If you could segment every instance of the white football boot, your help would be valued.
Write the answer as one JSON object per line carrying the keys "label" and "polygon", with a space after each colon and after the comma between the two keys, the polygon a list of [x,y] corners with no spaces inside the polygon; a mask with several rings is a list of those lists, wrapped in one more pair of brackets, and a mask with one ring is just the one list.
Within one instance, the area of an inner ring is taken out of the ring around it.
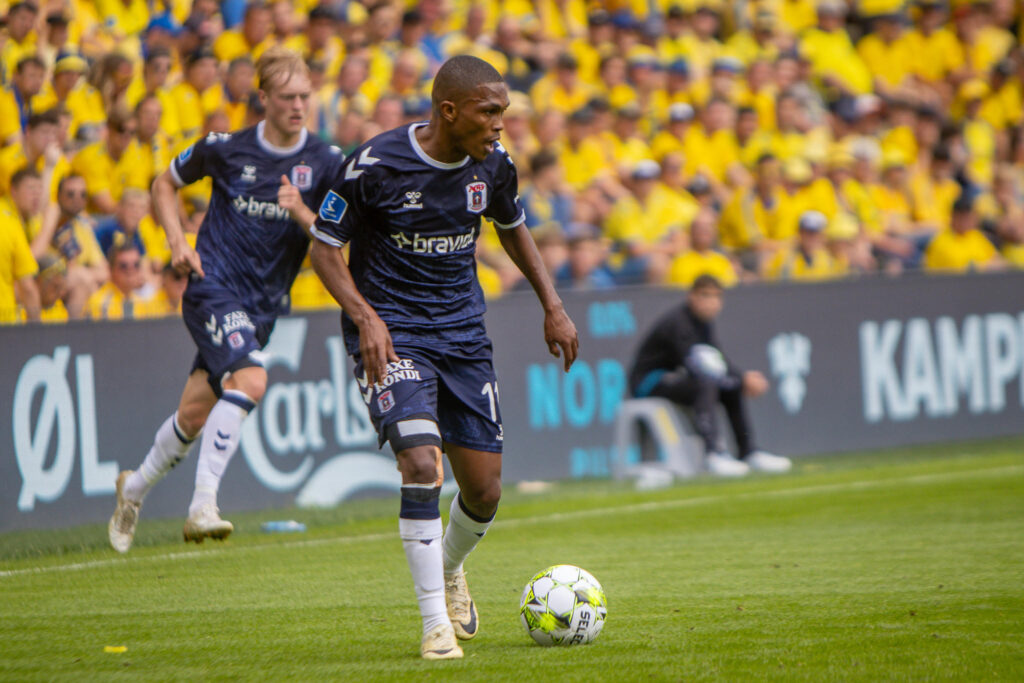
{"label": "white football boot", "polygon": [[792,462],[789,458],[772,454],[767,452],[758,450],[749,454],[744,460],[752,470],[769,473],[781,473],[788,472],[792,467]]}
{"label": "white football boot", "polygon": [[729,477],[739,477],[744,476],[749,473],[750,467],[747,463],[737,459],[727,452],[715,452],[713,451],[706,454],[705,462],[708,472],[716,476]]}
{"label": "white football boot", "polygon": [[478,616],[475,604],[469,593],[464,571],[460,570],[457,574],[445,578],[445,594],[448,613],[457,638],[461,640],[471,640],[478,632]]}
{"label": "white football boot", "polygon": [[120,553],[126,553],[132,545],[140,510],[141,504],[125,499],[123,491],[126,480],[133,472],[129,470],[121,471],[116,481],[116,509],[108,524],[108,535],[110,543],[114,549]]}
{"label": "white football boot", "polygon": [[437,626],[423,636],[421,647],[421,655],[424,659],[433,660],[454,659],[463,658],[463,651],[457,641],[453,627],[446,623]]}
{"label": "white football boot", "polygon": [[222,540],[233,532],[233,524],[226,520],[221,519],[218,508],[212,503],[207,503],[195,514],[188,517],[183,529],[184,542],[202,543],[204,539],[208,537],[217,540]]}

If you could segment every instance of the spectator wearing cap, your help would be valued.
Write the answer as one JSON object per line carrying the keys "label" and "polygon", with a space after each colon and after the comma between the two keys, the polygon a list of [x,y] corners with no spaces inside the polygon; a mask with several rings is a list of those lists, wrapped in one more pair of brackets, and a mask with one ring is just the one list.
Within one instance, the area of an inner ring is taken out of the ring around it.
{"label": "spectator wearing cap", "polygon": [[211,113],[221,108],[223,104],[223,89],[217,84],[218,72],[218,61],[213,51],[208,48],[202,47],[187,56],[184,80],[172,88],[171,93],[180,130],[178,145],[184,147],[196,139],[202,130],[206,117]]}
{"label": "spectator wearing cap", "polygon": [[828,220],[820,211],[808,210],[800,214],[798,221],[798,233],[796,242],[792,245],[781,249],[767,262],[765,269],[765,277],[772,280],[817,281],[834,278],[842,274],[837,271],[837,265],[826,247],[825,231],[828,225]]}
{"label": "spectator wearing cap", "polygon": [[647,158],[635,164],[626,183],[629,192],[616,201],[604,223],[604,234],[613,244],[614,254],[611,260],[619,283],[662,282],[670,259],[684,246],[685,214],[681,213],[679,198],[660,184],[661,169],[657,162]]}
{"label": "spectator wearing cap", "polygon": [[745,85],[742,77],[744,69],[743,63],[735,57],[727,56],[715,59],[711,64],[709,78],[695,85],[691,91],[692,101],[699,107],[704,105],[711,99],[722,99],[736,106],[745,94]]}
{"label": "spectator wearing cap", "polygon": [[144,286],[143,263],[142,256],[137,246],[130,241],[112,245],[107,253],[111,279],[91,295],[87,304],[87,317],[93,320],[111,320],[134,319],[145,315],[143,300],[134,291]]}
{"label": "spectator wearing cap", "polygon": [[89,207],[91,212],[97,215],[113,214],[125,189],[132,188],[142,191],[148,191],[150,180],[147,174],[147,166],[136,137],[137,125],[132,113],[119,109],[109,114],[105,139],[86,147],[76,154],[71,164],[72,170],[85,178],[89,195]]}
{"label": "spectator wearing cap", "polygon": [[[40,320],[40,296],[34,277],[38,270],[38,265],[31,251],[25,229],[25,217],[18,208],[20,193],[16,190],[0,202],[0,325],[16,323],[19,319],[18,306],[22,307],[28,320]],[[34,175],[41,196],[41,182],[34,171],[27,170],[19,172],[17,186],[21,188],[22,180]]]}
{"label": "spectator wearing cap", "polygon": [[868,237],[868,232],[877,228],[878,222],[876,209],[863,192],[857,193],[859,186],[853,178],[852,171],[854,157],[844,145],[834,143],[828,151],[825,160],[826,196],[817,207],[830,220],[827,232],[829,247],[835,258],[857,272],[867,272],[874,269],[875,263],[871,253],[871,243]]}
{"label": "spectator wearing cap", "polygon": [[568,253],[565,262],[555,271],[554,280],[556,287],[580,290],[606,290],[616,287],[616,281],[606,261],[606,249],[600,234],[600,229],[589,223],[574,223],[567,226],[566,230]]}
{"label": "spectator wearing cap", "polygon": [[700,275],[711,275],[725,287],[731,287],[737,283],[738,277],[734,264],[728,257],[716,249],[718,216],[713,210],[705,208],[699,211],[689,225],[689,247],[674,257],[669,266],[665,282],[668,285],[688,289]]}
{"label": "spectator wearing cap", "polygon": [[677,152],[686,156],[687,150],[695,144],[694,140],[699,134],[698,126],[694,124],[695,112],[693,107],[686,103],[675,103],[668,107],[667,121],[664,126],[653,138],[651,144],[651,153],[653,158],[659,162],[668,154]]}
{"label": "spectator wearing cap", "polygon": [[346,46],[339,34],[339,18],[333,6],[326,4],[319,4],[310,10],[304,33],[300,34],[301,38],[298,51],[308,60],[321,60],[325,65],[325,76],[330,83],[337,79],[346,55]]}
{"label": "spectator wearing cap", "polygon": [[825,85],[840,93],[854,96],[870,92],[872,85],[871,72],[855,48],[846,29],[845,22],[847,7],[845,0],[818,0],[816,9],[817,15],[817,27],[808,29],[801,38],[800,49],[801,55],[810,62],[813,75]]}
{"label": "spectator wearing cap", "polygon": [[0,83],[11,83],[18,64],[23,58],[37,54],[37,36],[35,30],[35,25],[38,14],[38,8],[35,3],[24,1],[16,1],[9,4],[5,20],[6,38],[0,50]]}
{"label": "spectator wearing cap", "polygon": [[737,257],[744,270],[748,272],[757,272],[762,256],[775,248],[769,237],[776,231],[776,226],[788,209],[788,199],[782,185],[780,161],[773,154],[764,154],[758,159],[754,171],[753,186],[737,188],[723,209],[719,221],[719,232],[722,246]]}
{"label": "spectator wearing cap", "polygon": [[[658,117],[663,117],[670,103],[664,88],[664,72],[655,52],[647,45],[638,45],[631,50],[627,57],[627,78],[634,95],[634,100],[642,112],[646,124],[645,131],[649,130],[651,122]],[[611,99],[612,105],[619,106],[624,103]]]}
{"label": "spectator wearing cap", "polygon": [[14,69],[10,83],[0,91],[0,147],[12,144],[20,139],[32,110],[31,101],[41,90],[44,83],[45,71],[45,63],[37,56],[33,54],[21,58]]}
{"label": "spectator wearing cap", "polygon": [[[605,155],[601,145],[591,136],[594,114],[589,108],[581,108],[571,114],[568,118],[565,137],[559,152],[569,186],[576,192],[583,192],[596,182],[613,174],[613,169]],[[538,135],[542,131],[538,127]]]}
{"label": "spectator wearing cap", "polygon": [[916,59],[913,68],[914,75],[930,87],[937,90],[945,101],[951,97],[948,80],[964,67],[964,54],[963,49],[954,31],[946,25],[948,17],[947,4],[945,0],[915,0],[914,25],[907,33],[907,40]]}
{"label": "spectator wearing cap", "polygon": [[584,107],[591,98],[597,94],[594,88],[580,80],[578,72],[578,60],[569,52],[562,52],[557,58],[553,69],[534,84],[529,91],[532,106],[536,112],[543,112],[550,108],[569,114]]}
{"label": "spectator wearing cap", "polygon": [[672,0],[665,13],[663,30],[656,43],[656,51],[660,60],[667,65],[677,60],[685,60],[685,51],[682,39],[689,33],[689,16],[681,0]]}
{"label": "spectator wearing cap", "polygon": [[638,104],[631,103],[621,107],[616,110],[613,124],[611,130],[598,132],[598,139],[604,148],[606,157],[614,162],[619,169],[625,168],[624,172],[620,170],[620,176],[628,175],[630,169],[642,160],[652,158],[653,154],[641,130],[640,124],[643,114]]}
{"label": "spectator wearing cap", "polygon": [[894,97],[902,93],[910,94],[913,90],[912,83],[917,56],[913,53],[913,41],[909,39],[904,30],[906,18],[902,10],[902,0],[885,0],[880,12],[871,17],[871,32],[865,35],[857,44],[857,50],[873,77],[874,91],[884,97]]}
{"label": "spectator wearing cap", "polygon": [[32,100],[32,111],[41,112],[61,106],[71,115],[71,123],[68,132],[68,137],[89,140],[97,140],[106,119],[102,97],[83,77],[88,67],[87,62],[75,52],[64,52],[57,55],[51,78]]}
{"label": "spectator wearing cap", "polygon": [[246,7],[242,22],[240,27],[223,31],[213,42],[213,53],[217,61],[225,64],[238,57],[247,56],[256,61],[265,50],[275,44],[273,33],[273,19],[270,6],[263,1],[250,2]]}
{"label": "spectator wearing cap", "polygon": [[59,54],[70,51],[77,52],[75,44],[70,41],[69,25],[70,21],[69,16],[63,9],[52,11],[47,13],[42,33],[43,37],[37,46],[36,54],[42,58],[47,67],[48,73],[52,73],[52,69]]}
{"label": "spectator wearing cap", "polygon": [[957,272],[994,270],[1003,267],[1005,263],[991,242],[978,227],[978,217],[975,207],[975,197],[972,191],[964,191],[953,205],[949,228],[937,234],[928,245],[924,255],[923,264],[924,269],[931,272]]}

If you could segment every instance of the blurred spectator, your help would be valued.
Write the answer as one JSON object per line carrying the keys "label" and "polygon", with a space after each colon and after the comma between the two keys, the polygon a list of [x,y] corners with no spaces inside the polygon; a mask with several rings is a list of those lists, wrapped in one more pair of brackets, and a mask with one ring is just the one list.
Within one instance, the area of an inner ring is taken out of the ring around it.
{"label": "blurred spectator", "polygon": [[68,132],[68,137],[89,141],[97,140],[106,119],[106,115],[102,99],[99,93],[83,79],[88,67],[87,62],[75,52],[63,52],[57,54],[51,78],[32,100],[31,107],[34,112],[43,112],[61,107],[71,115],[71,122]]}
{"label": "blurred spectator", "polygon": [[103,253],[109,253],[112,246],[126,244],[133,244],[140,254],[144,256],[147,252],[139,232],[141,223],[149,211],[149,195],[141,190],[132,189],[125,192],[118,203],[115,213],[97,224],[95,230],[96,238]]}
{"label": "blurred spectator", "polygon": [[[256,73],[254,64],[251,58],[247,56],[233,58],[229,63],[223,88],[224,92],[223,102],[225,111],[229,120],[229,129],[233,131],[243,129],[247,116],[247,107],[250,96],[255,91],[254,86]],[[275,6],[287,4],[278,2]]]}
{"label": "blurred spectator", "polygon": [[582,223],[576,223],[568,225],[567,234],[568,255],[565,262],[555,272],[554,282],[556,286],[587,290],[606,289],[614,288],[616,284],[615,278],[606,263],[606,251],[600,236],[600,229],[593,225]]}
{"label": "blurred spectator", "polygon": [[680,253],[671,261],[666,279],[666,284],[689,289],[700,275],[711,275],[726,288],[737,284],[738,276],[734,266],[730,259],[715,249],[717,233],[716,225],[718,217],[714,211],[709,209],[702,209],[696,214],[690,226],[689,248]]}
{"label": "blurred spectator", "polygon": [[842,264],[837,264],[827,249],[825,231],[828,225],[828,220],[821,212],[810,210],[802,213],[799,218],[797,239],[794,245],[780,249],[768,263],[765,269],[766,278],[777,280],[811,281],[828,279],[844,274]]}
{"label": "blurred spectator", "polygon": [[932,239],[925,252],[923,264],[927,271],[946,271],[961,272],[971,270],[991,270],[1001,268],[1005,263],[990,241],[978,228],[978,217],[975,208],[975,196],[970,192],[963,192],[953,205],[950,228],[939,233]]}
{"label": "blurred spectator", "polygon": [[70,165],[73,171],[85,178],[89,194],[89,208],[96,216],[113,214],[124,191],[129,188],[145,191],[149,188],[149,168],[136,138],[137,126],[135,118],[128,111],[118,109],[108,115],[105,140],[93,144],[79,151]]}
{"label": "blurred spectator", "polygon": [[4,23],[6,39],[0,48],[0,83],[10,83],[22,59],[35,54],[37,49],[36,35],[34,29],[38,15],[38,6],[31,1],[16,1],[9,4]]}
{"label": "blurred spectator", "polygon": [[12,144],[20,140],[32,112],[31,101],[42,89],[46,68],[44,62],[33,53],[19,59],[7,86],[0,93],[0,147]]}
{"label": "blurred spectator", "polygon": [[145,307],[142,301],[134,292],[145,284],[142,272],[142,257],[137,247],[131,241],[112,245],[108,253],[108,261],[111,279],[90,297],[87,307],[88,317],[94,320],[117,320],[144,317]]}
{"label": "blurred spectator", "polygon": [[26,125],[25,135],[22,140],[0,150],[0,193],[8,193],[12,175],[22,168],[31,168],[39,172],[48,196],[55,199],[57,186],[63,176],[67,174],[70,168],[67,160],[62,153],[58,141],[59,117],[56,110],[50,110],[31,115]]}
{"label": "blurred spectator", "polygon": [[109,115],[116,110],[129,107],[128,96],[128,90],[133,80],[134,74],[134,67],[132,61],[127,55],[115,50],[104,55],[94,63],[88,76],[88,82],[99,94],[105,112]]}
{"label": "blurred spectator", "polygon": [[164,317],[174,315],[180,315],[182,298],[188,282],[188,277],[181,274],[168,263],[163,266],[161,273],[161,284],[152,297],[139,303],[138,311],[135,317]]}
{"label": "blurred spectator", "polygon": [[275,43],[272,34],[273,22],[271,8],[263,2],[250,2],[246,7],[242,24],[239,29],[232,29],[222,32],[213,43],[213,51],[217,60],[227,63],[236,58],[246,56],[255,61],[268,48]]}
{"label": "blurred spectator", "polygon": [[534,228],[553,223],[561,229],[565,229],[574,219],[574,202],[572,194],[565,180],[565,175],[558,158],[556,154],[548,150],[541,150],[530,159],[530,172],[531,182],[522,190],[522,200],[527,219],[527,224]]}
{"label": "blurred spectator", "polygon": [[218,68],[217,58],[212,50],[201,46],[187,56],[183,81],[173,88],[171,92],[182,143],[189,144],[200,134],[207,116],[222,107],[223,89],[217,86]]}
{"label": "blurred spectator", "polygon": [[26,203],[30,203],[34,192],[37,204],[42,195],[42,182],[34,170],[24,169],[17,172],[12,180],[12,194],[0,204],[0,324],[10,324],[18,321],[17,305],[21,305],[28,320],[36,321],[40,319],[40,296],[34,277],[38,270],[37,263],[30,250],[26,227],[31,218],[21,209]]}
{"label": "blurred spectator", "polygon": [[723,246],[738,256],[744,270],[757,273],[761,256],[772,248],[770,237],[785,211],[787,198],[781,184],[781,164],[773,154],[763,154],[757,161],[752,188],[738,188],[723,210],[719,222],[720,238]]}
{"label": "blurred spectator", "polygon": [[146,178],[148,185],[169,164],[172,157],[172,142],[161,128],[162,112],[161,100],[157,95],[147,94],[140,99],[134,111],[135,132],[140,161],[146,167],[139,175],[140,180]]}
{"label": "blurred spectator", "polygon": [[[38,259],[38,272],[35,277],[36,286],[39,292],[40,304],[40,321],[46,323],[59,323],[66,322],[69,318],[68,312],[63,301],[67,294],[67,282],[64,261],[53,254],[47,254]],[[20,312],[23,319],[27,317],[27,313],[23,307]]]}

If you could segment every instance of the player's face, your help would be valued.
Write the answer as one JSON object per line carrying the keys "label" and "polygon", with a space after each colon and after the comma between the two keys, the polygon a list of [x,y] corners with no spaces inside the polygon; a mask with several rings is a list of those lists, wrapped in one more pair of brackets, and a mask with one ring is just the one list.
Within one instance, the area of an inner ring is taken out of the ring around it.
{"label": "player's face", "polygon": [[268,125],[273,127],[286,136],[290,136],[298,134],[305,124],[309,109],[309,104],[312,88],[309,78],[305,74],[294,73],[284,82],[280,84],[274,84],[265,91],[261,91],[261,99],[266,109],[266,120]]}
{"label": "player's face", "polygon": [[707,322],[711,322],[717,317],[721,310],[723,305],[722,296],[722,290],[713,286],[706,286],[699,289],[693,290],[688,294],[688,305],[698,319]]}
{"label": "player's face", "polygon": [[503,128],[503,115],[510,102],[507,87],[503,82],[481,84],[457,106],[456,115],[452,123],[452,132],[454,141],[461,151],[480,162],[492,152]]}

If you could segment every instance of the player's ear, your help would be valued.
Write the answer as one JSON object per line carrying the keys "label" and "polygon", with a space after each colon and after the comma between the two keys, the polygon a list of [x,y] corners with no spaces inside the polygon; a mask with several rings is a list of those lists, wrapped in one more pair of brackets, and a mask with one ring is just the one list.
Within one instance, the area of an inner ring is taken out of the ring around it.
{"label": "player's ear", "polygon": [[448,122],[451,123],[457,118],[458,112],[456,104],[450,100],[446,100],[441,102],[439,107],[441,116]]}

